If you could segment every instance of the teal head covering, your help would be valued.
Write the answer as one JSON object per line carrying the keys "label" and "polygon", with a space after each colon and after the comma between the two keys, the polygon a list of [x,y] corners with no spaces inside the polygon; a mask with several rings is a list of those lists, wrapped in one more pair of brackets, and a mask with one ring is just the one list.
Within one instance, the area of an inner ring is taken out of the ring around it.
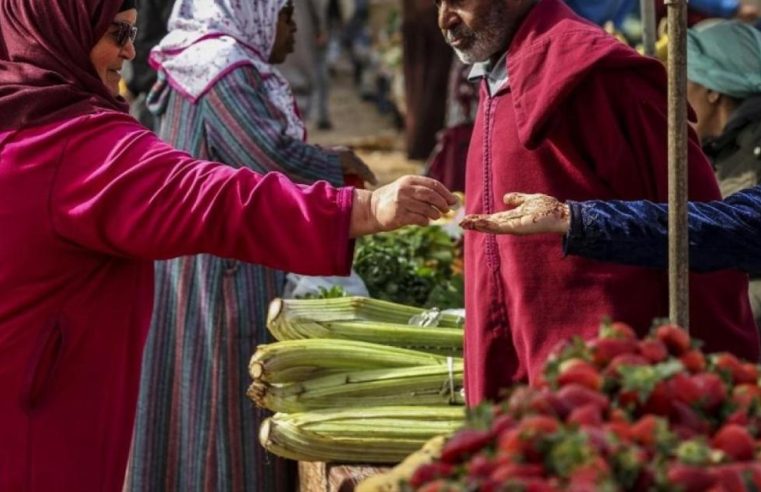
{"label": "teal head covering", "polygon": [[752,95],[761,93],[761,32],[749,25],[736,21],[727,21],[713,24],[700,30],[693,28],[688,31],[687,46],[688,57],[687,62],[688,79],[707,88],[738,99],[744,99]]}

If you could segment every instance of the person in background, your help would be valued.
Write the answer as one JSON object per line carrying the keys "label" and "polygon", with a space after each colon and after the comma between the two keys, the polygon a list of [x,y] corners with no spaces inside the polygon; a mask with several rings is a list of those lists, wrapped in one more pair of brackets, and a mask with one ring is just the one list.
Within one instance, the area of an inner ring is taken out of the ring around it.
{"label": "person in background", "polygon": [[[761,183],[761,31],[747,24],[737,21],[718,21],[704,27],[696,26],[688,31],[687,46],[688,53],[687,70],[688,79],[687,98],[697,117],[695,128],[701,141],[703,150],[712,162],[719,184],[722,196],[726,197],[741,190]],[[761,272],[752,272],[749,291],[756,324],[761,327]]]}
{"label": "person in background", "polygon": [[452,54],[438,32],[435,20],[435,7],[430,0],[402,0],[402,41],[405,112],[405,134],[407,157],[411,159],[427,159],[436,144],[436,133],[444,127],[448,76],[451,65]]}
{"label": "person in background", "polygon": [[[484,233],[521,236],[544,234],[563,234],[563,254],[617,263],[646,267],[665,268],[668,262],[668,205],[644,201],[612,201],[594,200],[561,202],[556,198],[540,194],[528,194],[513,192],[502,197],[509,210],[487,215],[466,215],[459,224],[465,229]],[[761,271],[761,186],[755,186],[733,194],[721,201],[688,203],[689,254],[690,270],[704,272],[725,269],[737,269],[746,272]]]}
{"label": "person in background", "polygon": [[634,11],[638,4],[637,0],[565,0],[567,5],[576,13],[582,17],[596,24],[601,26],[608,22],[612,22],[616,28],[620,28],[628,15]]}
{"label": "person in background", "polygon": [[[543,193],[565,200],[616,199],[665,200],[667,193],[667,167],[666,74],[661,62],[641,55],[575,14],[559,0],[439,0],[440,30],[463,62],[475,64],[471,76],[480,82],[480,99],[466,167],[466,214],[492,214],[501,210],[500,197],[513,190]],[[593,337],[603,316],[627,322],[643,334],[654,318],[664,316],[668,311],[666,275],[656,270],[593,262],[576,256],[563,260],[560,242],[546,236],[514,237],[465,231],[465,288],[467,317],[465,335],[465,387],[469,405],[499,396],[501,389],[521,380],[532,382],[556,343],[574,336]],[[758,333],[749,308],[746,277],[739,272],[708,273],[692,279],[692,331],[712,350],[728,350],[753,360],[759,356]],[[689,136],[689,191],[691,199],[706,201],[721,198],[711,167],[701,151],[694,131]]]}
{"label": "person in background", "polygon": [[157,78],[155,70],[149,66],[148,59],[150,51],[167,34],[167,23],[171,13],[174,0],[141,0],[139,6],[141,13],[137,21],[137,35],[134,42],[135,50],[135,58],[126,64],[123,73],[130,101],[130,113],[147,128],[154,130],[158,129],[152,113],[148,110],[146,102],[148,94]]}
{"label": "person in background", "polygon": [[[78,491],[118,492],[122,491],[133,428],[143,350],[153,307],[154,260],[204,253],[309,274],[346,275],[350,269],[354,237],[438,218],[456,199],[438,183],[425,177],[407,177],[371,192],[319,182],[310,186],[298,185],[279,173],[259,174],[246,167],[239,168],[194,157],[167,144],[127,114],[128,104],[118,94],[122,64],[133,57],[137,13],[134,0],[1,0],[0,9],[0,171],[0,353],[0,490],[7,492]],[[192,404],[204,405],[206,395],[197,395]],[[236,467],[241,476],[257,471]],[[195,486],[215,487],[212,481]],[[164,360],[168,370],[176,361]]]}
{"label": "person in background", "polygon": [[[247,373],[248,361],[258,344],[272,341],[265,325],[268,302],[282,294],[286,273],[263,266],[210,255],[182,257],[157,264],[155,310],[144,359],[138,410],[128,484],[130,490],[286,490],[294,473],[283,472],[284,461],[268,454],[257,442],[259,424],[268,414],[254,407],[245,395],[250,382]],[[296,26],[293,20],[294,6],[287,0],[257,0],[249,3],[232,0],[177,0],[166,37],[153,52],[151,61],[168,83],[155,88],[149,99],[163,103],[152,106],[160,112],[160,138],[195,156],[261,172],[280,171],[299,183],[309,183],[322,179],[340,187],[345,173],[375,183],[371,170],[350,151],[333,151],[305,144],[305,130],[288,83],[276,68],[293,51]],[[164,362],[174,361],[170,369]]]}
{"label": "person in background", "polygon": [[330,81],[327,62],[327,54],[329,35],[327,20],[327,2],[323,0],[294,0],[294,20],[298,27],[295,37],[295,52],[286,58],[279,70],[289,82],[296,96],[299,108],[307,121],[314,121],[317,129],[328,130],[333,128],[329,108],[329,95]]}

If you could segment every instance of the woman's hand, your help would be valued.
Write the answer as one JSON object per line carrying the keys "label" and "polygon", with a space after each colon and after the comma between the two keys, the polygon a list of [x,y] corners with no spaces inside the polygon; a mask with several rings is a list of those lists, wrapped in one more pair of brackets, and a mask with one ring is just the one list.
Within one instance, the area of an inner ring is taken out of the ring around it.
{"label": "woman's hand", "polygon": [[350,235],[352,237],[392,230],[408,225],[416,225],[425,226],[432,220],[438,219],[457,202],[456,197],[439,182],[430,178],[419,176],[404,176],[389,184],[372,191],[356,189],[352,211]]}
{"label": "woman's hand", "polygon": [[570,225],[570,214],[568,206],[554,198],[543,194],[507,193],[503,198],[504,203],[510,207],[515,207],[510,210],[489,215],[469,215],[464,217],[459,225],[464,229],[495,234],[528,235],[543,233],[553,233],[564,234],[568,232]]}
{"label": "woman's hand", "polygon": [[344,175],[352,175],[357,176],[363,181],[373,185],[377,184],[377,179],[374,174],[363,160],[358,157],[352,150],[344,147],[337,147],[333,149],[338,151],[340,164]]}

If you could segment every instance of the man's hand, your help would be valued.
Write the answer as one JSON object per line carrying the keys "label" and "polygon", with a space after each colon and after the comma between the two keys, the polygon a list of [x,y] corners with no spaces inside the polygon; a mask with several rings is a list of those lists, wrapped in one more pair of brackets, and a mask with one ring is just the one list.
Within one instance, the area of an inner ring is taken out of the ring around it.
{"label": "man's hand", "polygon": [[564,234],[568,232],[570,225],[570,214],[568,206],[549,196],[540,194],[507,193],[503,198],[504,203],[513,209],[489,215],[468,215],[460,222],[460,226],[465,229],[495,234],[528,235],[543,233],[553,233]]}
{"label": "man's hand", "polygon": [[333,149],[338,151],[340,164],[344,175],[353,175],[357,176],[364,181],[373,185],[377,184],[377,180],[374,174],[370,169],[365,162],[360,159],[352,150],[342,147]]}
{"label": "man's hand", "polygon": [[354,202],[352,213],[350,235],[352,237],[392,230],[408,225],[416,225],[425,226],[432,220],[438,219],[457,202],[456,197],[439,182],[430,178],[419,176],[404,176],[389,184],[372,191],[362,190],[355,190]]}

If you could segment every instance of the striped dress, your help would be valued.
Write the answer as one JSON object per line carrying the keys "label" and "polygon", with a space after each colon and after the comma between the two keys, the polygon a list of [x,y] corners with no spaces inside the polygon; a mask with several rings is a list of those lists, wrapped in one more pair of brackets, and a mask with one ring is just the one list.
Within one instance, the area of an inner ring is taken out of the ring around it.
{"label": "striped dress", "polygon": [[[256,408],[244,395],[250,382],[247,370],[248,361],[259,343],[271,341],[265,326],[267,304],[281,292],[285,274],[260,266],[201,254],[157,263],[154,315],[144,355],[132,453],[124,490],[137,491],[271,491],[292,490],[296,483],[294,465],[266,453],[258,441],[258,427],[266,413]],[[343,182],[337,154],[305,144],[285,135],[286,117],[270,103],[261,87],[261,78],[254,67],[244,65],[223,76],[195,105],[167,86],[161,94],[163,112],[160,137],[199,158],[223,162],[236,167],[248,167],[259,172],[280,171],[299,182],[308,183],[322,178],[338,186]]]}

